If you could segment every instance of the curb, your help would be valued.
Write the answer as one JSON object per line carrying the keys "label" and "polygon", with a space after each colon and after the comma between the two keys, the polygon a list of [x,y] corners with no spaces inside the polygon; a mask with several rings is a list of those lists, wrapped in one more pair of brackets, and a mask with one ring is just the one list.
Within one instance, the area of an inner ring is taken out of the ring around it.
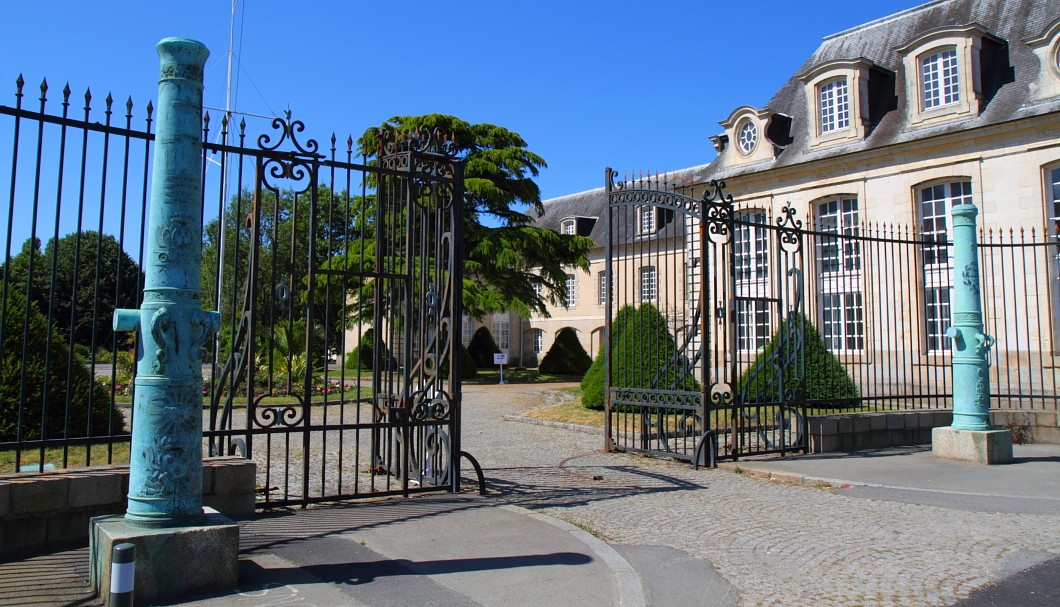
{"label": "curb", "polygon": [[820,478],[792,472],[782,472],[751,468],[736,462],[719,462],[717,465],[718,469],[724,469],[738,474],[742,474],[764,480],[770,480],[805,486],[823,488],[833,488],[848,485],[865,485],[859,482]]}
{"label": "curb", "polygon": [[618,604],[622,607],[646,607],[646,599],[643,585],[639,576],[627,560],[611,547],[598,538],[576,526],[552,516],[535,512],[519,506],[505,505],[500,507],[504,509],[524,515],[549,524],[571,534],[589,547],[612,572],[616,580],[618,595]]}
{"label": "curb", "polygon": [[510,421],[574,431],[593,434],[602,434],[603,429],[583,425],[537,418],[520,415],[504,415],[503,421]]}

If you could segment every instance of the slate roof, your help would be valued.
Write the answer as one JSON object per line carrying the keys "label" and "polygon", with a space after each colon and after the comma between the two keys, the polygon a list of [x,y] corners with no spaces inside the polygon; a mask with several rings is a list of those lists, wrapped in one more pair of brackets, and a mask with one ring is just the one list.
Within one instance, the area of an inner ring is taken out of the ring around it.
{"label": "slate roof", "polygon": [[[781,88],[766,105],[765,109],[792,117],[791,134],[794,140],[770,161],[725,168],[721,166],[721,155],[710,163],[682,170],[677,173],[691,175],[699,183],[873,149],[1047,113],[1060,111],[1060,99],[1054,98],[1036,102],[1031,100],[1030,87],[1042,67],[1026,41],[1041,35],[1060,18],[1060,7],[1055,0],[936,0],[826,37],[818,48]],[[909,128],[908,102],[916,102],[916,95],[907,94],[901,56],[898,50],[928,32],[943,27],[957,27],[978,23],[991,35],[1007,42],[1008,61],[1014,75],[1014,81],[1003,83],[976,117],[915,129]],[[861,59],[866,58],[878,66],[895,73],[894,84],[897,106],[884,114],[864,140],[811,151],[808,129],[813,127],[806,100],[807,88],[800,75],[827,62]],[[545,212],[534,224],[558,230],[563,218],[571,216],[604,216],[606,197],[603,187],[544,201]],[[604,222],[599,220],[590,235],[599,247],[604,245]]]}
{"label": "slate roof", "polygon": [[[1025,41],[1040,35],[1060,17],[1060,8],[1055,0],[936,0],[827,37],[817,49],[766,105],[766,109],[792,117],[793,142],[772,161],[722,169],[718,158],[696,171],[697,180],[727,177],[807,162],[1004,122],[1060,110],[1060,98],[1033,103],[1030,98],[1030,85],[1043,67]],[[1007,42],[1008,57],[1015,81],[1004,83],[976,117],[920,128],[909,128],[908,104],[917,102],[917,92],[907,93],[901,54],[897,50],[929,32],[944,27],[958,27],[978,23],[990,34]],[[864,57],[879,66],[895,73],[896,108],[888,112],[865,139],[847,144],[811,151],[808,129],[813,127],[813,119],[808,115],[807,88],[799,76],[815,67],[831,61],[852,60]]]}

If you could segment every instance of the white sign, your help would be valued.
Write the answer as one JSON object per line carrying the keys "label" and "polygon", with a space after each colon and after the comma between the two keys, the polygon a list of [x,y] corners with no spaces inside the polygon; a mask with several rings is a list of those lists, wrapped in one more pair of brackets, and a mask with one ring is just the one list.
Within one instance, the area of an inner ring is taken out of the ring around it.
{"label": "white sign", "polygon": [[508,360],[507,359],[507,354],[502,352],[500,353],[494,353],[493,358],[495,364],[500,365],[507,364]]}

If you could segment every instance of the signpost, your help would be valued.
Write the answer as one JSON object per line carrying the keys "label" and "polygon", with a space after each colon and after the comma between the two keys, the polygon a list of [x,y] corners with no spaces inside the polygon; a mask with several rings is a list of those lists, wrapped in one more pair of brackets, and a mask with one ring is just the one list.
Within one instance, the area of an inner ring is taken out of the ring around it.
{"label": "signpost", "polygon": [[494,364],[500,365],[500,377],[498,385],[505,384],[503,377],[503,367],[507,362],[507,354],[503,352],[494,353]]}

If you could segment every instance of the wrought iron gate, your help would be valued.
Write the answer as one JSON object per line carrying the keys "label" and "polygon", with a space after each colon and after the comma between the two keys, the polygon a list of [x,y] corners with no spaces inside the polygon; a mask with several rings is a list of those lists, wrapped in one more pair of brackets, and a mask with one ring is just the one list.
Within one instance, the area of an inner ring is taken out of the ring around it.
{"label": "wrought iron gate", "polygon": [[707,464],[748,455],[807,449],[805,375],[802,226],[788,205],[775,220],[763,210],[737,209],[721,182],[713,181],[706,189],[660,175],[620,179],[612,169],[606,171],[608,237],[602,293],[606,293],[606,448],[631,450]]}
{"label": "wrought iron gate", "polygon": [[[354,162],[354,141],[348,138],[344,158],[339,156],[333,136],[329,155],[322,154],[315,139],[303,144],[297,136],[305,127],[288,116],[272,122],[274,133],[260,135],[256,149],[243,147],[245,124],[240,125],[238,146],[207,144],[207,151],[220,153],[222,170],[238,162],[234,187],[241,193],[229,203],[222,192],[219,209],[244,219],[218,231],[218,266],[229,274],[217,277],[218,294],[241,282],[243,299],[218,297],[224,321],[216,359],[219,363],[212,385],[209,427],[205,433],[213,454],[243,452],[258,463],[259,505],[280,505],[349,497],[459,488],[460,357],[454,355],[459,341],[463,167],[451,138],[439,131],[377,132],[375,161]],[[229,139],[225,123],[221,139]]]}

